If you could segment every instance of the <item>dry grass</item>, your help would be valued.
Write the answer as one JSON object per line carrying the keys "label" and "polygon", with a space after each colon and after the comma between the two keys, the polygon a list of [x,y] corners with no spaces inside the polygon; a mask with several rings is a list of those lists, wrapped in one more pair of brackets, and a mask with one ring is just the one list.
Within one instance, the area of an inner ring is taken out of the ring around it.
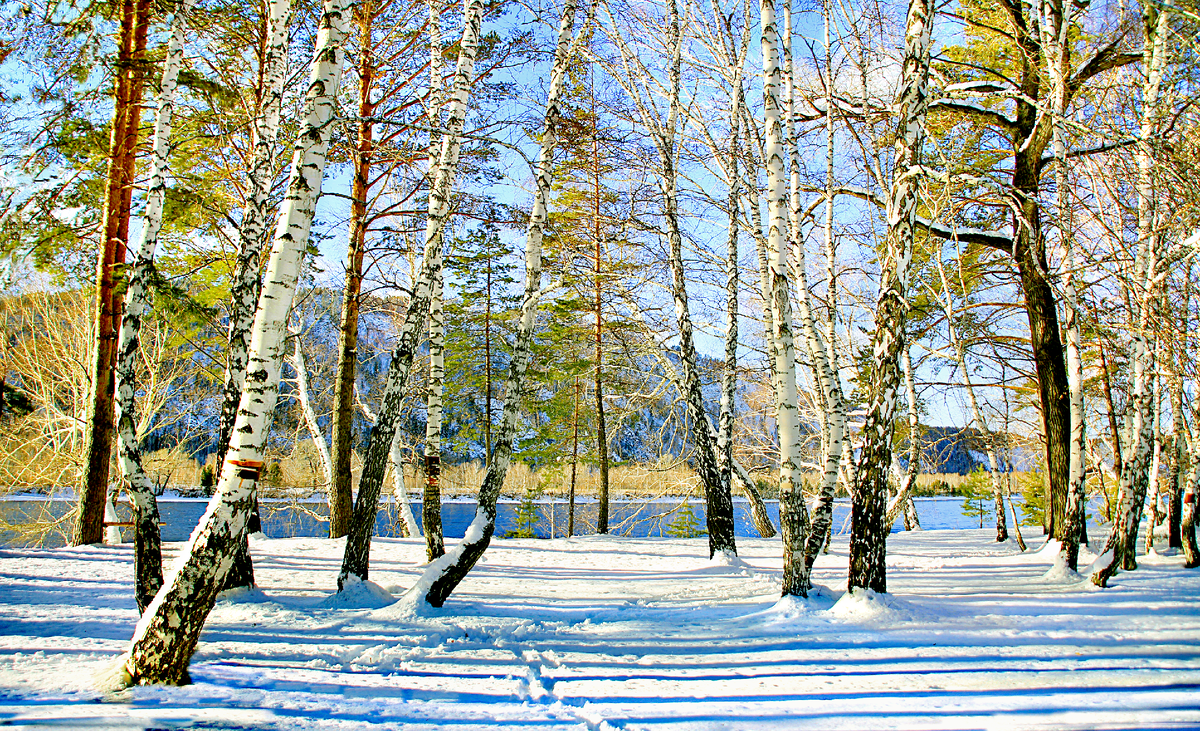
{"label": "dry grass", "polygon": [[[685,464],[671,459],[651,464],[625,464],[612,466],[609,477],[610,495],[613,499],[649,497],[661,495],[699,494],[698,476]],[[272,461],[278,464],[279,481],[277,485],[262,485],[263,495],[282,497],[322,493],[327,489],[315,448],[306,441],[289,453],[274,455]],[[571,476],[570,463],[535,469],[522,462],[514,462],[509,469],[502,492],[505,497],[519,497],[529,493],[566,497]],[[480,462],[443,466],[440,483],[443,496],[448,498],[473,496],[477,494],[486,472]],[[174,466],[168,466],[168,455],[164,455],[155,475],[170,475],[169,488],[189,492],[199,485],[200,466],[193,460],[176,456]],[[576,470],[576,495],[593,496],[598,492],[600,477],[597,467],[579,464]],[[410,494],[422,492],[422,478],[412,464],[405,466],[405,483]],[[361,473],[361,461],[357,453],[352,456],[353,478],[356,483]],[[391,492],[392,478],[389,473],[385,487],[386,492]],[[207,464],[214,465],[212,456]]]}

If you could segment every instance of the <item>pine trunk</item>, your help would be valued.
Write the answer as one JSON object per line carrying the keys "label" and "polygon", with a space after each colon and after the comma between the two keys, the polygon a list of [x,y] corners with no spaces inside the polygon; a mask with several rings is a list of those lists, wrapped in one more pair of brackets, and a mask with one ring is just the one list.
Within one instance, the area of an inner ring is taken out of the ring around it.
{"label": "pine trunk", "polygon": [[[597,533],[607,534],[609,529],[610,482],[606,416],[603,383],[603,314],[602,287],[603,281],[601,265],[602,258],[601,194],[599,136],[593,128],[592,148],[593,156],[593,196],[594,208],[592,212],[594,251],[594,298],[595,320],[594,336],[595,348],[594,391],[595,395],[597,432],[596,437],[599,474],[598,496]],[[597,114],[593,83],[589,75],[589,91],[591,98],[593,115]]]}
{"label": "pine trunk", "polygon": [[882,258],[880,291],[872,343],[873,357],[868,389],[869,406],[862,429],[863,441],[856,469],[855,489],[852,493],[849,588],[886,592],[886,535],[884,521],[888,471],[891,463],[896,399],[900,378],[900,354],[903,350],[908,308],[907,285],[913,251],[922,145],[924,139],[933,6],[928,0],[910,0],[905,36],[906,46],[898,103],[900,121],[896,137],[894,178],[888,201],[888,231]]}
{"label": "pine trunk", "polygon": [[294,151],[288,189],[283,204],[253,329],[246,380],[229,449],[215,495],[185,551],[178,557],[165,583],[139,621],[130,645],[107,681],[114,688],[138,684],[183,684],[189,682],[188,665],[225,573],[229,567],[253,505],[253,487],[262,464],[260,444],[278,393],[286,322],[296,287],[317,197],[320,192],[343,56],[342,44],[348,25],[348,0],[329,0],[325,5],[318,32],[300,133]]}
{"label": "pine trunk", "polygon": [[352,493],[353,397],[357,366],[357,344],[364,257],[365,253],[370,179],[374,156],[374,124],[370,120],[375,112],[375,105],[371,100],[377,62],[373,53],[372,25],[375,16],[373,2],[364,2],[355,5],[355,22],[358,27],[358,55],[356,65],[359,96],[358,103],[359,119],[353,159],[354,173],[351,186],[350,221],[341,314],[339,322],[339,347],[335,380],[332,434],[333,480],[329,490],[330,538],[341,538],[348,532],[353,510]]}
{"label": "pine trunk", "polygon": [[148,0],[123,0],[121,4],[121,26],[114,108],[109,148],[105,199],[103,241],[99,248],[96,275],[95,321],[96,331],[90,366],[91,393],[88,406],[84,470],[71,542],[75,545],[100,543],[103,538],[103,512],[108,486],[114,427],[115,370],[118,332],[121,325],[121,300],[116,288],[116,268],[125,261],[143,92],[142,63],[145,54],[152,2]]}

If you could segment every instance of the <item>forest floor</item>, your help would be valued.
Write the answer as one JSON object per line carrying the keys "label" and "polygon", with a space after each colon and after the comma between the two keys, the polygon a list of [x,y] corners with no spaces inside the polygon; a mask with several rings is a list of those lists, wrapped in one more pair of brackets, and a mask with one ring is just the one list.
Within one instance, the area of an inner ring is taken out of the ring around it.
{"label": "forest floor", "polygon": [[130,593],[131,547],[0,549],[0,726],[78,728],[396,729],[513,727],[567,729],[1200,728],[1200,571],[1184,570],[1181,557],[1152,554],[1103,591],[1055,566],[1052,548],[1019,553],[1013,545],[993,543],[991,530],[938,530],[890,536],[887,595],[845,594],[846,544],[842,536],[818,562],[814,581],[822,587],[807,601],[779,600],[779,540],[739,539],[740,559],[708,561],[705,539],[622,539],[598,536],[550,540],[498,540],[442,610],[418,607],[401,595],[422,570],[423,542],[381,538],[373,544],[371,581],[332,597],[343,543],[309,537],[253,541],[259,590],[223,597],[210,617],[190,670],[195,684],[181,688],[149,687],[106,698],[92,689],[93,678],[117,660],[138,619]]}

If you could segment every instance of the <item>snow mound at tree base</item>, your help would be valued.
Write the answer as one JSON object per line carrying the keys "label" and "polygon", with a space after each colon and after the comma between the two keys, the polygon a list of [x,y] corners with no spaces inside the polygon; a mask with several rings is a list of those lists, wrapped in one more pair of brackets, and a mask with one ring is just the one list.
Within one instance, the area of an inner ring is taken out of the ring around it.
{"label": "snow mound at tree base", "polygon": [[396,599],[392,594],[381,586],[371,581],[361,579],[351,574],[346,577],[342,590],[334,594],[325,600],[322,605],[329,608],[353,608],[374,609],[383,607],[395,603]]}
{"label": "snow mound at tree base", "polygon": [[886,593],[878,593],[869,589],[853,589],[845,593],[829,611],[831,615],[841,620],[857,624],[883,626],[898,623],[917,621],[916,613],[908,604]]}

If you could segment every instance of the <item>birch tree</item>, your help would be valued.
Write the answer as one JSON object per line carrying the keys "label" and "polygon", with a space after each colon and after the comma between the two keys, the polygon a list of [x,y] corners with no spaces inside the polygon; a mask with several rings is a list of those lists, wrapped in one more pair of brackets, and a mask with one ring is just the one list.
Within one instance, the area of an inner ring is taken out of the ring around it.
{"label": "birch tree", "polygon": [[1159,222],[1153,181],[1155,160],[1152,147],[1162,116],[1160,95],[1168,48],[1170,12],[1146,3],[1142,8],[1144,38],[1143,53],[1144,78],[1140,133],[1136,151],[1137,169],[1137,245],[1132,274],[1125,286],[1130,287],[1128,301],[1133,304],[1130,336],[1133,348],[1130,402],[1132,407],[1128,444],[1123,447],[1124,462],[1120,475],[1119,515],[1113,523],[1104,554],[1093,563],[1091,580],[1103,588],[1118,569],[1136,570],[1136,543],[1149,481],[1149,468],[1154,452],[1155,395],[1154,390],[1156,344],[1153,339],[1152,320],[1160,280]]}
{"label": "birch tree", "polygon": [[[266,43],[262,59],[263,92],[254,122],[253,156],[248,176],[248,194],[238,234],[238,247],[232,280],[222,406],[217,442],[217,463],[223,464],[228,447],[249,360],[249,339],[261,286],[261,258],[270,236],[268,225],[270,191],[275,168],[282,102],[288,66],[287,42],[292,0],[269,0]],[[234,563],[227,576],[225,588],[253,585],[253,568],[246,536],[238,537],[238,546]]]}
{"label": "birch tree", "polygon": [[767,212],[768,224],[766,246],[769,261],[770,305],[772,320],[773,381],[775,386],[775,416],[780,448],[779,469],[779,501],[783,554],[782,595],[807,596],[810,585],[805,546],[810,530],[808,510],[804,500],[800,476],[801,442],[798,408],[788,262],[787,219],[788,193],[785,166],[781,93],[783,70],[780,60],[781,45],[773,0],[760,0],[765,136],[762,158],[767,170]]}
{"label": "birch tree", "polygon": [[682,16],[676,0],[666,0],[666,83],[660,90],[667,98],[665,116],[658,110],[649,90],[652,85],[651,76],[629,43],[621,36],[612,9],[605,5],[613,32],[611,38],[620,53],[622,68],[616,79],[635,106],[638,121],[648,131],[658,157],[657,182],[662,203],[662,211],[671,281],[670,288],[679,334],[679,354],[684,390],[681,394],[686,406],[695,447],[694,458],[707,503],[706,516],[710,556],[720,552],[736,555],[732,499],[729,484],[721,480],[720,466],[711,447],[716,438],[705,410],[697,366],[697,360],[682,251],[683,236],[680,218],[678,181],[679,137],[683,114],[681,69],[683,52]]}
{"label": "birch tree", "polygon": [[120,329],[115,377],[118,456],[121,471],[128,483],[133,508],[135,541],[134,561],[135,579],[135,596],[139,610],[144,612],[162,584],[162,564],[160,546],[159,513],[153,484],[142,467],[135,403],[141,322],[147,306],[166,192],[172,122],[178,76],[183,62],[184,15],[190,6],[189,0],[182,0],[175,5],[171,23],[171,30],[157,100],[157,110],[151,142],[152,150],[151,172],[146,205],[139,242],[133,250],[125,298],[125,309]]}
{"label": "birch tree", "polygon": [[407,596],[418,597],[431,606],[440,607],[485,552],[495,531],[497,501],[511,460],[513,440],[515,436],[522,383],[529,365],[535,317],[541,290],[542,241],[547,220],[553,158],[561,112],[560,105],[566,75],[577,46],[573,40],[577,0],[566,0],[560,22],[535,167],[535,194],[526,235],[526,278],[516,338],[507,376],[506,391],[501,424],[497,434],[490,463],[479,492],[476,515],[460,544],[432,563],[409,591]]}
{"label": "birch tree", "polygon": [[435,277],[434,266],[440,260],[444,226],[450,211],[450,198],[457,169],[467,106],[478,50],[483,9],[482,0],[465,0],[463,14],[463,29],[446,118],[445,130],[440,137],[440,148],[434,177],[429,192],[424,254],[398,341],[393,351],[378,416],[366,448],[359,488],[338,583],[339,592],[352,574],[362,580],[368,579],[370,543],[373,533],[378,503],[398,416],[398,408],[419,342],[419,333],[429,309]]}
{"label": "birch tree", "polygon": [[293,344],[293,352],[287,359],[295,375],[295,396],[298,402],[303,420],[310,434],[310,438],[317,453],[323,480],[321,487],[328,490],[333,480],[333,470],[330,452],[315,412],[310,395],[307,364],[302,345],[302,337],[300,327],[289,329],[290,339]]}
{"label": "birch tree", "polygon": [[260,106],[254,120],[253,156],[247,178],[248,194],[238,232],[238,247],[231,287],[227,351],[221,416],[217,444],[218,463],[223,462],[241,393],[248,361],[249,338],[261,285],[261,257],[272,233],[267,224],[269,213],[269,196],[274,175],[282,102],[288,66],[287,48],[288,30],[291,14],[291,0],[269,0],[266,45],[262,61],[263,91]]}
{"label": "birch tree", "polygon": [[869,405],[861,433],[863,439],[856,467],[855,486],[852,497],[849,589],[860,588],[886,592],[886,537],[884,521],[888,471],[891,465],[896,397],[901,376],[899,358],[902,350],[908,309],[907,292],[909,269],[913,253],[922,146],[925,132],[933,6],[926,0],[910,0],[905,32],[905,50],[900,87],[896,102],[899,123],[896,136],[893,180],[887,207],[888,230],[881,258],[881,278],[872,345],[872,361],[868,390]]}
{"label": "birch tree", "polygon": [[830,30],[831,10],[827,1],[824,6],[824,38],[826,53],[826,167],[825,232],[829,310],[831,315],[824,338],[819,328],[808,283],[805,246],[801,228],[800,168],[801,162],[796,128],[799,115],[796,100],[796,89],[791,46],[791,10],[789,4],[784,7],[785,30],[783,46],[787,97],[786,137],[790,160],[789,221],[797,282],[795,292],[800,322],[820,396],[823,468],[821,485],[812,514],[812,524],[805,548],[805,561],[810,572],[832,526],[833,504],[842,457],[846,417],[846,407],[840,376],[836,369],[835,324],[832,318],[837,306],[837,293],[834,272],[836,257],[833,233],[833,116],[834,112]]}
{"label": "birch tree", "polygon": [[348,0],[328,0],[324,5],[316,40],[299,134],[293,154],[287,192],[282,205],[252,333],[246,379],[228,453],[223,464],[217,490],[201,522],[136,627],[129,646],[103,683],[111,687],[126,687],[137,684],[185,684],[189,681],[188,666],[206,619],[215,602],[222,576],[230,567],[237,540],[245,529],[262,460],[262,434],[277,397],[287,321],[300,271],[317,197],[320,193],[336,93],[341,77],[344,54],[342,45],[348,28]]}
{"label": "birch tree", "polygon": [[[720,140],[710,128],[710,120],[693,108],[688,110],[691,122],[696,125],[729,187],[725,207],[728,218],[726,251],[724,259],[725,289],[725,356],[722,380],[718,424],[711,431],[716,434],[716,460],[719,465],[722,483],[738,487],[750,502],[752,522],[763,538],[775,537],[776,531],[761,495],[743,467],[734,457],[734,430],[737,404],[739,325],[741,203],[743,196],[745,174],[741,171],[743,126],[745,120],[744,73],[750,47],[751,33],[749,0],[743,0],[740,34],[736,32],[731,13],[727,15],[716,1],[711,6],[712,16],[701,30],[701,40],[715,59],[722,82],[728,86],[728,137]],[[641,319],[649,341],[656,345],[654,353],[661,367],[681,393],[684,389],[682,379],[651,328]]]}

